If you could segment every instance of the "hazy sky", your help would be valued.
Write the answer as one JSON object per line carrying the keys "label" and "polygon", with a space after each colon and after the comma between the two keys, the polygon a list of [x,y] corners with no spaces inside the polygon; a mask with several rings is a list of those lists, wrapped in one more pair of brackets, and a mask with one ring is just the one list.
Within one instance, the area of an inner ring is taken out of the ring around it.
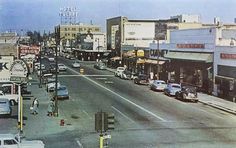
{"label": "hazy sky", "polygon": [[0,0],[0,31],[13,30],[18,31],[22,29],[25,31],[30,30],[38,30],[42,31],[44,30],[49,31],[49,30],[53,31],[54,26],[60,23],[60,15],[59,17],[60,8],[70,6],[76,6],[78,10],[77,22],[80,22],[88,24],[92,19],[93,24],[100,25],[105,32],[106,19],[118,16],[125,16],[129,19],[167,19],[171,16],[181,14],[199,14],[201,17],[201,21],[206,23],[213,22],[214,17],[216,16],[220,17],[221,21],[225,23],[232,23],[236,17],[236,0]]}

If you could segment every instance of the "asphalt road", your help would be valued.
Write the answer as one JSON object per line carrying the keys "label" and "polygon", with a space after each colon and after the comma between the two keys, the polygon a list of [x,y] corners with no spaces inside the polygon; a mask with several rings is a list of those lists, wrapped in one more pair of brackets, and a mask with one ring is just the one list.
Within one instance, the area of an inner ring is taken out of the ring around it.
{"label": "asphalt road", "polygon": [[[67,59],[59,58],[59,63],[63,63],[68,66],[68,71],[59,73],[59,80],[62,84],[67,86],[70,94],[70,100],[59,100],[59,117],[65,119],[65,127],[60,127],[60,131],[56,132],[54,128],[53,134],[48,131],[44,129],[48,135],[42,135],[40,138],[40,132],[36,135],[46,144],[46,148],[62,148],[66,147],[71,148],[92,148],[99,147],[99,133],[95,133],[95,121],[94,117],[96,112],[103,111],[115,114],[115,130],[110,132],[112,138],[109,140],[109,147],[116,148],[138,148],[177,147],[184,148],[195,147],[218,148],[227,147],[234,148],[236,144],[236,116],[204,105],[200,103],[194,103],[184,102],[177,100],[172,97],[165,96],[162,92],[155,92],[150,90],[147,86],[134,84],[131,80],[123,80],[114,76],[111,72],[104,70],[100,70],[94,69],[92,63],[81,63],[84,72],[83,76],[79,73],[80,69],[71,67],[72,61]],[[18,108],[14,107],[13,118],[0,118],[0,132],[7,131],[16,130],[16,114]],[[27,121],[27,131],[31,130],[29,125],[34,121]],[[56,118],[51,118],[50,123],[54,120],[60,120]],[[36,137],[28,137],[33,139]],[[43,125],[38,126],[43,128]]]}
{"label": "asphalt road", "polygon": [[84,75],[79,75],[79,69],[71,68],[70,64],[71,60],[60,59],[59,61],[68,65],[68,72],[60,73],[59,78],[60,82],[68,87],[71,99],[59,102],[59,113],[64,116],[67,124],[73,126],[74,130],[60,135],[55,135],[48,139],[49,143],[55,141],[56,137],[63,140],[59,142],[57,146],[65,146],[69,143],[73,143],[71,147],[98,147],[98,140],[99,134],[94,131],[94,117],[96,112],[101,111],[109,112],[115,114],[115,130],[110,133],[112,137],[109,147],[127,147],[131,148],[158,147],[235,147],[236,141],[236,120],[235,116],[199,103],[182,102],[171,97],[166,96],[159,92],[152,92],[147,86],[135,85],[132,81],[126,80],[122,80],[114,76],[111,72],[94,69],[92,64],[81,63],[84,70]]}

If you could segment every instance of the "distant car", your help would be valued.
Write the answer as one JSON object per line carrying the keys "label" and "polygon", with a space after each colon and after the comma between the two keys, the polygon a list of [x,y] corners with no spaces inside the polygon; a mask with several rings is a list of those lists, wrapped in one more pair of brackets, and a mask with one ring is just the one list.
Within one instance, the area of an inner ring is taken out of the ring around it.
{"label": "distant car", "polygon": [[133,73],[127,70],[124,70],[121,74],[120,78],[128,80],[132,79]]}
{"label": "distant car", "polygon": [[78,61],[74,61],[72,64],[72,67],[75,68],[80,68],[80,63]]}
{"label": "distant car", "polygon": [[94,68],[101,70],[105,70],[106,68],[106,67],[105,63],[101,62],[97,62],[94,66]]}
{"label": "distant car", "polygon": [[168,84],[167,85],[167,86],[164,90],[164,94],[168,95],[169,96],[174,96],[177,94],[175,93],[181,90],[181,85],[176,83],[170,83]]}
{"label": "distant car", "polygon": [[34,63],[34,69],[37,70],[40,64],[41,63],[38,62]]}
{"label": "distant car", "polygon": [[57,98],[60,99],[69,99],[69,93],[66,86],[62,85],[59,87],[58,86],[57,94]]}
{"label": "distant car", "polygon": [[68,55],[67,53],[65,56],[66,59],[69,59],[70,57],[69,53]]}
{"label": "distant car", "polygon": [[[44,64],[41,64],[41,69],[43,70],[47,69],[46,68]],[[38,70],[40,70],[40,63],[37,67]]]}
{"label": "distant car", "polygon": [[41,70],[41,73],[42,75],[48,73],[48,70],[44,69],[40,70],[39,71],[38,69],[37,74],[39,76],[40,76],[40,72]]}
{"label": "distant car", "polygon": [[12,110],[11,105],[8,99],[6,98],[0,98],[0,115],[6,115],[11,116]]}
{"label": "distant car", "polygon": [[54,62],[55,60],[55,58],[53,57],[48,57],[48,59],[50,62]]}
{"label": "distant car", "polygon": [[134,79],[134,83],[137,84],[141,84],[148,85],[149,83],[148,76],[144,74],[141,74],[137,75]]}
{"label": "distant car", "polygon": [[[52,73],[56,73],[56,63],[50,63],[49,67],[49,71]],[[57,69],[57,72],[59,72],[59,69]]]}
{"label": "distant car", "polygon": [[114,75],[118,77],[121,77],[122,72],[127,68],[124,67],[117,67],[116,71],[115,71]]}
{"label": "distant car", "polygon": [[156,91],[164,91],[164,90],[167,86],[166,82],[162,80],[154,80],[150,85],[150,89]]}
{"label": "distant car", "polygon": [[71,60],[75,60],[75,57],[71,55],[69,55],[69,59]]}
{"label": "distant car", "polygon": [[47,74],[43,74],[42,77],[42,83],[45,84],[47,83],[48,78],[52,78],[53,76],[53,74],[51,73],[45,73]]}
{"label": "distant car", "polygon": [[177,91],[176,94],[176,99],[178,99],[186,101],[190,100],[188,101],[198,102],[196,87],[190,86],[182,86],[180,91]]}
{"label": "distant car", "polygon": [[59,65],[58,63],[58,67],[59,71],[66,71],[67,69],[67,68],[64,64],[60,63]]}

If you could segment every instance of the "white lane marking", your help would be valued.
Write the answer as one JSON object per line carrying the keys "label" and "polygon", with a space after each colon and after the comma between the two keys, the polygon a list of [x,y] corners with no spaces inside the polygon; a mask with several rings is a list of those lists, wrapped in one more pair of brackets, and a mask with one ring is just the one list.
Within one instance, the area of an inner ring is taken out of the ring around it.
{"label": "white lane marking", "polygon": [[111,81],[105,81],[106,84],[113,84],[115,82]]}
{"label": "white lane marking", "polygon": [[130,121],[134,123],[136,122],[124,114],[116,108],[113,106],[112,107],[113,109],[119,113],[124,117]]}
{"label": "white lane marking", "polygon": [[114,77],[114,75],[80,75],[79,71],[78,74],[79,75],[58,75],[58,77],[85,77],[83,76],[90,77]]}
{"label": "white lane marking", "polygon": [[90,118],[88,119],[92,119],[92,118],[84,109],[83,112]]}
{"label": "white lane marking", "polygon": [[79,146],[79,148],[83,148],[83,146],[79,140],[76,140],[76,141]]}
{"label": "white lane marking", "polygon": [[[150,111],[139,105],[138,105],[122,96],[115,92],[107,88],[100,84],[95,81],[94,81],[91,79],[83,75],[84,78],[103,88],[108,91],[119,97],[129,103],[133,105],[147,113],[151,115],[160,120],[165,121],[166,121],[165,119],[157,115]],[[78,72],[70,68],[67,68],[74,72],[78,74]]]}
{"label": "white lane marking", "polygon": [[107,80],[107,78],[97,78],[95,79],[102,80]]}

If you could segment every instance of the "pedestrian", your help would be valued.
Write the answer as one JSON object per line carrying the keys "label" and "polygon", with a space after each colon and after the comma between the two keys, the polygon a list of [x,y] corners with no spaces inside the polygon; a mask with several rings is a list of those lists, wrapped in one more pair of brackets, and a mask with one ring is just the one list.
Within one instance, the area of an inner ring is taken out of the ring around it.
{"label": "pedestrian", "polygon": [[54,103],[51,99],[48,105],[48,114],[46,115],[51,116],[52,116],[54,111]]}
{"label": "pedestrian", "polygon": [[39,114],[38,113],[39,102],[37,98],[34,98],[33,102],[32,103],[32,112],[31,113],[35,115],[35,114]]}

